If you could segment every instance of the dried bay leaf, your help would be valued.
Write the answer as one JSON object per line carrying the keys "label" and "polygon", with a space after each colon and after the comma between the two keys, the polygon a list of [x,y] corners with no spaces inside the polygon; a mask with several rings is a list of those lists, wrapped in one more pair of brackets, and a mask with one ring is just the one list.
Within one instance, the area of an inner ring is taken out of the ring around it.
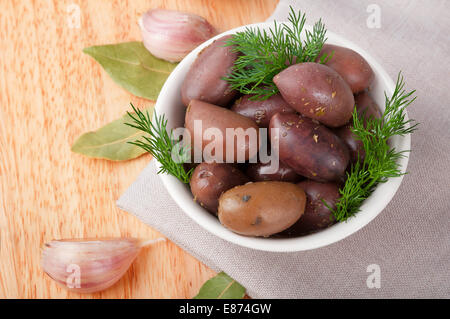
{"label": "dried bay leaf", "polygon": [[219,274],[212,278],[207,281],[201,288],[199,292],[193,299],[240,299],[244,298],[246,289],[236,281],[225,273],[221,271]]}
{"label": "dried bay leaf", "polygon": [[89,55],[102,65],[102,66],[115,82],[134,95],[151,100],[156,100],[161,89],[165,81],[177,64],[171,63],[154,57],[144,46],[142,42],[127,42],[117,44],[87,47],[82,51]]}
{"label": "dried bay leaf", "polygon": [[[121,161],[133,159],[142,155],[147,152],[139,147],[128,142],[139,140],[143,140],[143,136],[147,136],[145,133],[135,128],[133,128],[124,124],[133,122],[127,113],[124,116],[106,125],[95,131],[85,133],[78,138],[72,146],[72,151],[89,157],[117,161]],[[150,114],[154,111],[152,107],[146,109]]]}

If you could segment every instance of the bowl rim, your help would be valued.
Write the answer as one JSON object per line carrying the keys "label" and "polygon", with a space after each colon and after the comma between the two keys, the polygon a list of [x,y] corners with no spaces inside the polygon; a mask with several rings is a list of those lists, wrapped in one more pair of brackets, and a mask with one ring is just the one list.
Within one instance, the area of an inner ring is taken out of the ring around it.
{"label": "bowl rim", "polygon": [[[271,238],[249,237],[236,234],[221,225],[218,219],[192,200],[192,193],[189,200],[183,196],[182,188],[186,188],[185,184],[169,174],[158,174],[171,197],[181,209],[187,215],[204,229],[222,239],[237,245],[257,250],[275,252],[295,252],[315,249],[335,243],[353,234],[368,224],[386,207],[395,194],[403,180],[403,176],[391,178],[385,183],[378,185],[375,191],[361,206],[361,211],[345,222],[341,222],[319,232],[301,237],[289,238]],[[204,42],[186,56],[170,74],[163,87],[156,102],[154,115],[164,113],[164,97],[169,94],[173,94],[171,88],[173,82],[177,82],[178,71],[191,65],[201,50],[215,40],[225,35],[243,31],[246,27],[268,28],[272,26],[274,22],[262,22],[242,26],[226,31]],[[331,31],[327,31],[328,43],[335,43],[353,49],[363,56],[377,72],[388,96],[392,95],[395,85],[392,79],[380,64],[367,52],[354,43]],[[409,134],[402,137],[398,136],[395,137],[399,146],[397,149],[401,151],[410,151],[411,138]],[[406,172],[410,152],[406,152],[405,156],[399,160],[399,166],[402,172]],[[383,198],[382,202],[372,200],[376,193]],[[160,164],[154,159],[154,164],[159,171]],[[310,25],[305,24],[305,30],[313,30]],[[405,109],[405,119],[409,118]],[[381,105],[383,111],[384,105]]]}

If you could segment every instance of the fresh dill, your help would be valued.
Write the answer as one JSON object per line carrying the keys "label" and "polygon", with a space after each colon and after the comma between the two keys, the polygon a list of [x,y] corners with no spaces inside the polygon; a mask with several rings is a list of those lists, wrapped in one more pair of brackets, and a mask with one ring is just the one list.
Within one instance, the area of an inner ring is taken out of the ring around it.
{"label": "fresh dill", "polygon": [[151,116],[147,110],[145,114],[130,103],[135,114],[127,112],[134,123],[124,123],[127,125],[135,128],[147,134],[143,136],[143,141],[137,140],[129,143],[140,147],[149,153],[159,162],[161,166],[158,173],[167,173],[174,176],[184,183],[189,183],[193,169],[186,171],[183,164],[190,158],[190,147],[186,146],[181,146],[180,141],[174,140],[172,130],[168,134],[167,129],[167,120],[163,114],[159,116],[155,114],[154,124],[151,120]]}
{"label": "fresh dill", "polygon": [[[232,89],[237,90],[244,94],[253,94],[252,99],[257,99],[264,100],[279,92],[277,87],[273,82],[273,77],[284,69],[293,64],[304,62],[315,62],[326,40],[326,30],[324,25],[321,20],[315,23],[312,31],[306,30],[304,34],[306,39],[302,41],[302,33],[306,20],[305,14],[296,13],[291,6],[288,20],[291,24],[279,24],[275,21],[274,26],[267,31],[256,28],[246,28],[245,31],[234,34],[226,43],[227,46],[233,46],[233,51],[241,53],[234,64],[231,74],[224,78],[230,83]],[[326,57],[322,57],[319,63],[324,63]]]}
{"label": "fresh dill", "polygon": [[378,184],[386,182],[390,178],[404,175],[399,167],[398,160],[404,157],[404,153],[410,151],[397,151],[389,145],[389,138],[397,135],[402,136],[409,134],[416,130],[418,123],[413,123],[413,120],[406,120],[404,110],[417,98],[412,96],[416,91],[406,92],[404,88],[405,84],[403,76],[399,73],[394,91],[391,98],[388,98],[385,92],[385,110],[381,118],[371,118],[364,120],[364,116],[358,115],[356,108],[353,113],[353,126],[352,130],[356,137],[363,142],[366,155],[362,164],[358,161],[353,165],[347,175],[347,179],[344,185],[340,190],[340,199],[332,211],[337,221],[344,221],[358,212],[364,200],[370,196]]}

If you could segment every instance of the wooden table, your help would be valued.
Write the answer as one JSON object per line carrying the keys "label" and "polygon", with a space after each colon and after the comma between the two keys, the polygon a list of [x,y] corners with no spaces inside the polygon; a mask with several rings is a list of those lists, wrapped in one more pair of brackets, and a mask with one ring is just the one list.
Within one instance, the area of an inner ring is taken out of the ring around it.
{"label": "wooden table", "polygon": [[[183,10],[199,14],[211,22],[220,32],[241,25],[265,20],[275,8],[277,0],[204,0],[154,1],[59,0],[47,1],[1,0],[0,8],[0,298],[190,298],[196,294],[199,288],[214,272],[169,241],[144,250],[126,274],[117,284],[103,292],[85,295],[68,292],[58,286],[42,272],[39,264],[42,245],[48,240],[64,238],[110,237],[130,236],[151,239],[161,234],[115,206],[115,201],[134,180],[151,158],[147,155],[135,160],[121,163],[90,159],[70,152],[70,146],[81,133],[95,129],[122,115],[129,107],[129,102],[145,107],[153,102],[134,97],[116,85],[95,61],[81,52],[83,48],[91,45],[140,40],[137,18],[149,8],[160,7]],[[74,10],[72,4],[80,6],[81,24],[79,29],[70,17]]]}

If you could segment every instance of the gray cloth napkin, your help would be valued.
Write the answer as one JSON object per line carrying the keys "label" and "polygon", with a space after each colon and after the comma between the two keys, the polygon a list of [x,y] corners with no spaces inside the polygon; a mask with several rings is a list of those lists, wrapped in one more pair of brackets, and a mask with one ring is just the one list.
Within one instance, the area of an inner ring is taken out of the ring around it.
{"label": "gray cloth napkin", "polygon": [[393,78],[402,70],[409,89],[417,89],[418,99],[409,111],[410,117],[421,123],[420,128],[412,137],[412,151],[408,168],[409,172],[391,203],[378,217],[357,233],[333,245],[310,251],[294,253],[270,253],[244,248],[227,242],[204,230],[182,212],[164,188],[151,163],[117,202],[120,208],[135,215],[145,223],[158,230],[178,245],[216,271],[224,271],[246,287],[250,296],[256,298],[401,298],[450,297],[450,126],[450,1],[415,1],[307,0],[301,1],[281,1],[271,19],[286,20],[289,4],[307,13],[307,19],[310,24],[322,17],[328,29],[351,40],[369,52],[382,64]]}

